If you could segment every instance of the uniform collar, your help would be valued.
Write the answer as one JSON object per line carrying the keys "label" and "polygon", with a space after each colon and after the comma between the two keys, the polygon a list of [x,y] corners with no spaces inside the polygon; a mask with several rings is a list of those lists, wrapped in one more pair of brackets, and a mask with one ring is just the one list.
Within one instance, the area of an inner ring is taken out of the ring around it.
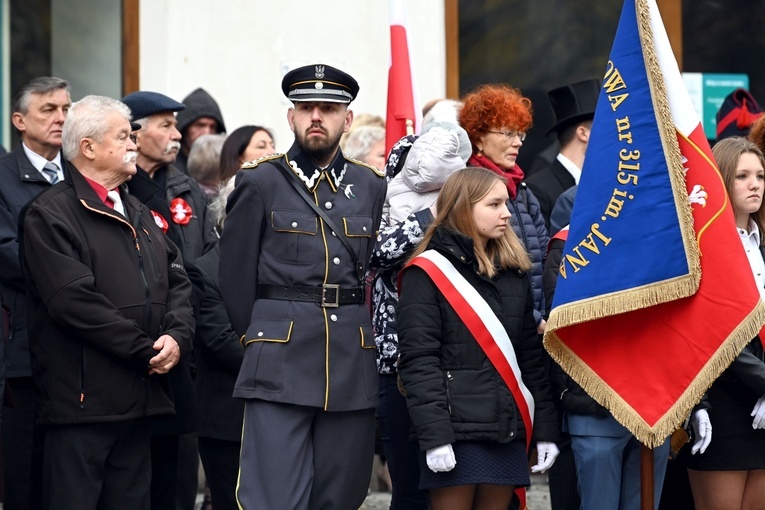
{"label": "uniform collar", "polygon": [[315,190],[321,180],[325,178],[329,184],[333,192],[345,187],[343,180],[347,171],[347,163],[339,147],[335,157],[329,165],[323,169],[320,168],[301,151],[297,144],[293,144],[287,154],[287,158],[292,169],[295,173],[311,192]]}

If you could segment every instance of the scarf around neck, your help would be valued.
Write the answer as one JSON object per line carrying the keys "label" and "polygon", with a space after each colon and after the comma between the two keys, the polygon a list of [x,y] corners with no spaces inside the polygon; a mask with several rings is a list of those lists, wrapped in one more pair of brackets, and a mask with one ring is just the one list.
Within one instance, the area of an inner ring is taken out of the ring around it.
{"label": "scarf around neck", "polygon": [[473,166],[485,168],[490,170],[502,177],[506,180],[509,197],[514,200],[517,194],[517,186],[524,179],[524,174],[518,164],[515,165],[513,169],[507,171],[501,168],[485,156],[477,154],[473,154],[467,162],[468,166]]}

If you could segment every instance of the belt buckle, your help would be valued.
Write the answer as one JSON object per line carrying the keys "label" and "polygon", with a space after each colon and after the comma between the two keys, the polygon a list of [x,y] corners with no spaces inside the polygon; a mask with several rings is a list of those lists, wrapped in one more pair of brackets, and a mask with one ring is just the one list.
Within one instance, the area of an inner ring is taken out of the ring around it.
{"label": "belt buckle", "polygon": [[[340,286],[336,284],[323,284],[321,294],[321,301],[320,306],[325,307],[339,307],[339,296]],[[335,297],[334,301],[327,301],[327,289],[332,290],[332,288],[335,292]]]}

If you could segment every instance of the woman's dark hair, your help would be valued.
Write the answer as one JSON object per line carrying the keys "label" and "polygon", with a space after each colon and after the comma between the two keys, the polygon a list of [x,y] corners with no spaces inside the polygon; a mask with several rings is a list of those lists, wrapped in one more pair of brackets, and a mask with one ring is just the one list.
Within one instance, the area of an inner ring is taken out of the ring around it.
{"label": "woman's dark hair", "polygon": [[265,131],[273,138],[272,133],[265,127],[254,125],[246,125],[236,129],[228,135],[224,143],[221,154],[219,182],[224,183],[230,178],[234,176],[241,167],[240,158],[249,144],[252,137],[257,131]]}

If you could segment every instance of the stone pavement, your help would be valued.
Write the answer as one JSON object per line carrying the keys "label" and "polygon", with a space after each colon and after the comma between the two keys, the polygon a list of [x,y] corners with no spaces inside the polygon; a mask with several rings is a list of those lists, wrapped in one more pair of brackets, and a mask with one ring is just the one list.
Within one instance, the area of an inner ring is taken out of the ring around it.
{"label": "stone pavement", "polygon": [[[527,505],[529,510],[550,510],[551,506],[550,502],[548,481],[547,480],[547,475],[532,474],[531,479],[531,486],[527,493]],[[389,510],[390,494],[385,492],[374,492],[370,493],[360,510]]]}

